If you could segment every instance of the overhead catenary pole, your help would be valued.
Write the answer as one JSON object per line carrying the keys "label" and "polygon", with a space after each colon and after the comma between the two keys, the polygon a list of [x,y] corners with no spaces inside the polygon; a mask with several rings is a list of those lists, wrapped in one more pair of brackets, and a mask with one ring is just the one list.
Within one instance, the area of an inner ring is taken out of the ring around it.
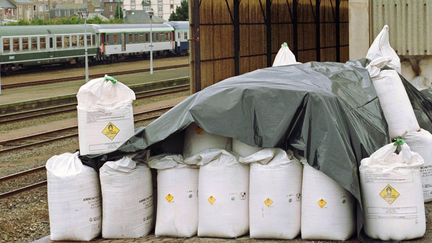
{"label": "overhead catenary pole", "polygon": [[84,43],[85,51],[85,81],[88,82],[89,80],[89,74],[88,59],[88,55],[87,32],[87,12],[83,12],[84,21],[85,21],[84,25],[85,29],[85,39]]}
{"label": "overhead catenary pole", "polygon": [[2,93],[1,80],[1,63],[0,66],[0,96]]}
{"label": "overhead catenary pole", "polygon": [[153,75],[153,43],[152,36],[153,32],[152,25],[153,10],[154,9],[151,9],[148,11],[147,12],[150,18],[150,74]]}

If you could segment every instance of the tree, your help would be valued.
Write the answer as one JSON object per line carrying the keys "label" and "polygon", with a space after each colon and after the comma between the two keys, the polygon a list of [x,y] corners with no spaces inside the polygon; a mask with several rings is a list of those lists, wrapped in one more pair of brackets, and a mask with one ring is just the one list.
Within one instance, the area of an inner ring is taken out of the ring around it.
{"label": "tree", "polygon": [[188,4],[188,0],[182,0],[181,5],[176,8],[175,12],[172,12],[169,18],[169,21],[185,21],[189,19],[188,17],[189,11]]}
{"label": "tree", "polygon": [[117,19],[123,19],[123,12],[119,3],[118,5],[117,3],[115,11],[115,16],[113,16]]}

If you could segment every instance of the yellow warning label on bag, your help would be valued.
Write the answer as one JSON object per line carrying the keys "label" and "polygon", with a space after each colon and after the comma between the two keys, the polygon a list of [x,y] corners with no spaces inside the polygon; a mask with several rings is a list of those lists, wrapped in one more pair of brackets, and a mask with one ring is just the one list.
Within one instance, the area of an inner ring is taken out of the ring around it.
{"label": "yellow warning label on bag", "polygon": [[400,193],[390,185],[389,184],[378,194],[389,204],[391,204],[399,197]]}
{"label": "yellow warning label on bag", "polygon": [[268,207],[270,207],[273,203],[273,202],[270,198],[266,198],[264,201],[264,205]]}
{"label": "yellow warning label on bag", "polygon": [[171,203],[172,201],[173,203],[174,198],[175,197],[171,194],[167,194],[165,198],[167,202]]}
{"label": "yellow warning label on bag", "polygon": [[327,202],[323,199],[322,198],[318,201],[318,205],[320,208],[324,208],[326,206]]}
{"label": "yellow warning label on bag", "polygon": [[210,196],[208,199],[208,202],[212,205],[215,203],[216,199],[214,196]]}
{"label": "yellow warning label on bag", "polygon": [[119,132],[121,130],[113,124],[114,123],[109,122],[106,127],[102,130],[102,133],[111,140],[113,140]]}

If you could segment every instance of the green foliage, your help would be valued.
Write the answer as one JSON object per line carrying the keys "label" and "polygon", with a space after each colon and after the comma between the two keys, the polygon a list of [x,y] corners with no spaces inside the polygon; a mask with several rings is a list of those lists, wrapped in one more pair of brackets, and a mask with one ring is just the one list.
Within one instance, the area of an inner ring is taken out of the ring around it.
{"label": "green foliage", "polygon": [[[73,16],[71,17],[57,18],[53,18],[48,20],[40,19],[34,19],[30,21],[24,20],[20,20],[17,22],[10,22],[5,25],[11,25],[15,26],[22,25],[49,25],[80,24],[84,24],[84,19],[77,16]],[[89,24],[119,24],[123,23],[123,19],[114,19],[106,21],[105,21],[100,18],[96,16],[96,17],[87,20],[88,25]]]}
{"label": "green foliage", "polygon": [[169,21],[185,21],[189,19],[188,16],[189,13],[188,2],[187,0],[182,0],[181,5],[176,8],[175,12],[172,12],[169,18]]}
{"label": "green foliage", "polygon": [[119,3],[116,5],[115,14],[115,19],[123,19],[123,12]]}

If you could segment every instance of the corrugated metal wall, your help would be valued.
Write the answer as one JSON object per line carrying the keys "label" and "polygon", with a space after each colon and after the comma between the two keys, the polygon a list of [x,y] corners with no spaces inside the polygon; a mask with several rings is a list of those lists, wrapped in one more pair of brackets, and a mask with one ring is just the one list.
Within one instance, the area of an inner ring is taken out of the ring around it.
{"label": "corrugated metal wall", "polygon": [[210,85],[229,77],[272,65],[274,57],[283,42],[287,42],[300,62],[315,61],[346,61],[348,57],[348,0],[189,0],[191,29],[192,36],[191,43],[191,71],[193,92],[198,91]]}
{"label": "corrugated metal wall", "polygon": [[392,46],[399,55],[432,55],[432,0],[372,0],[372,38],[377,35],[385,24],[389,25],[390,29],[390,41]]}

